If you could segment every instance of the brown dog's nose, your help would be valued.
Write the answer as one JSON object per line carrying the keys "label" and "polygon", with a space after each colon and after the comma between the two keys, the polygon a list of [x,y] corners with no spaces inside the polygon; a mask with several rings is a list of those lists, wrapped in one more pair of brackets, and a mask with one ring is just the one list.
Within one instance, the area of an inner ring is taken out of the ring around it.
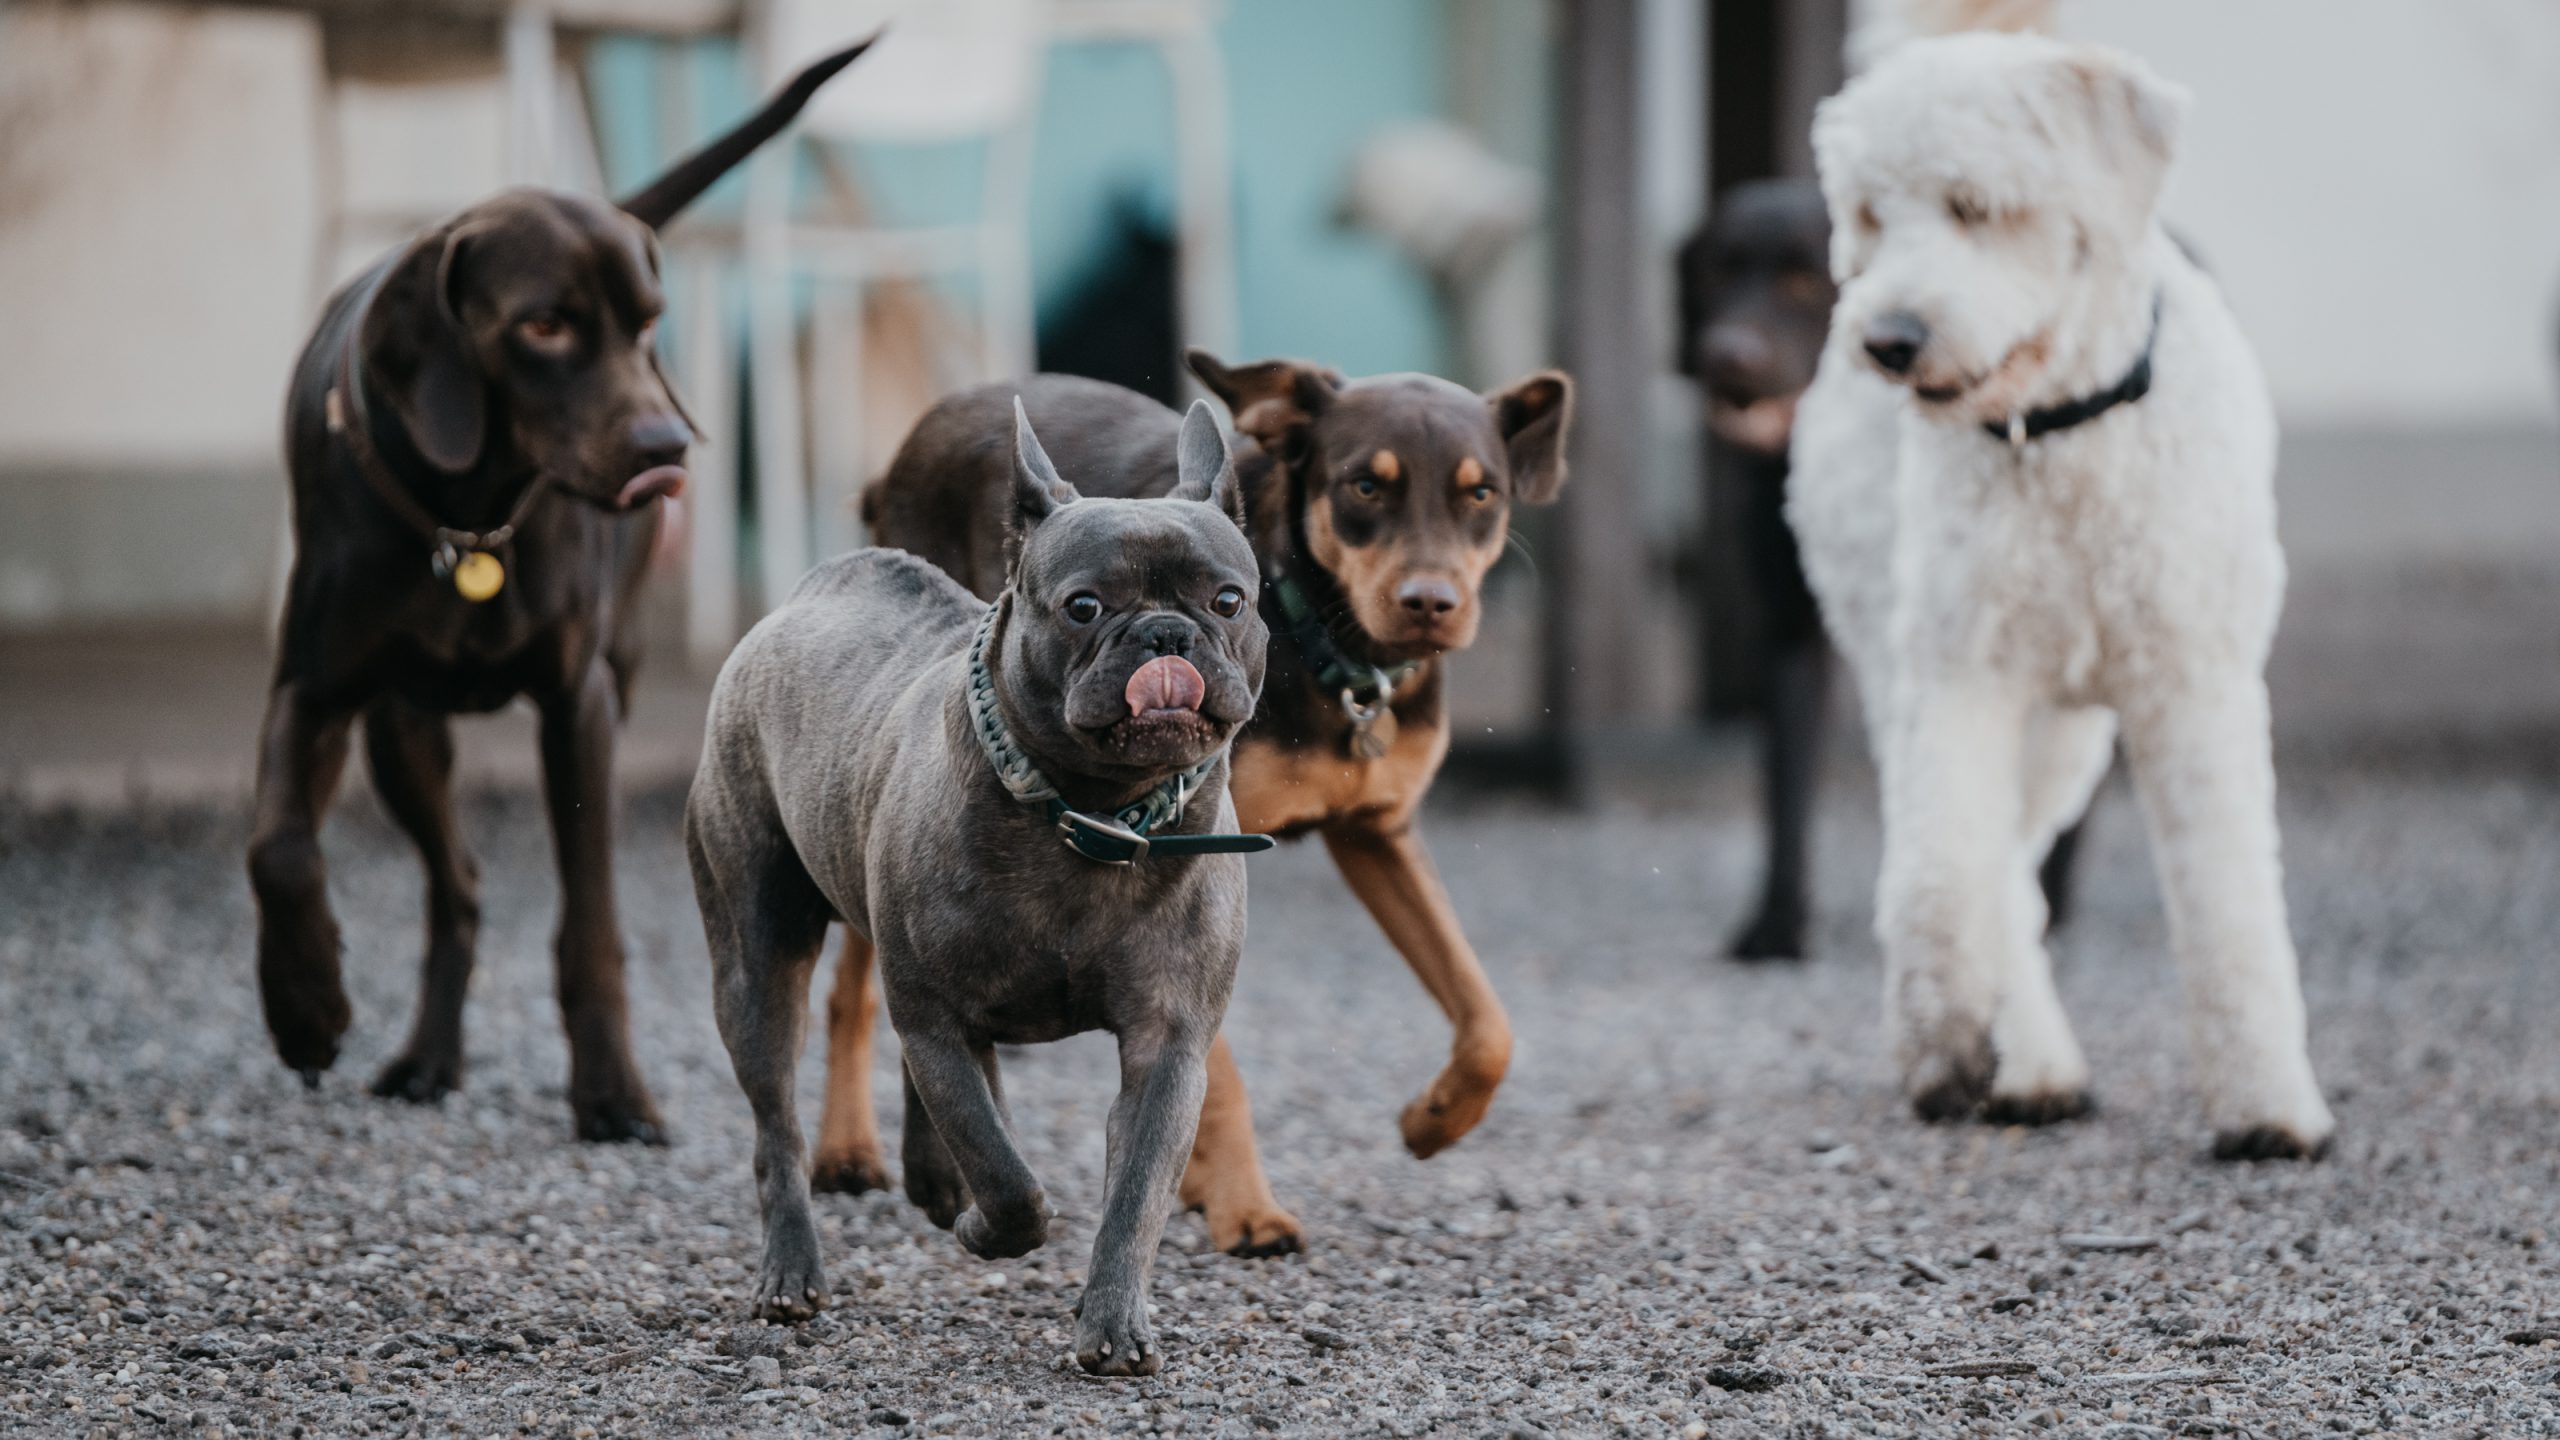
{"label": "brown dog's nose", "polygon": [[1753,325],[1721,324],[1709,329],[1702,347],[1703,372],[1710,385],[1722,393],[1736,397],[1756,395],[1766,389],[1765,378],[1775,359],[1773,349],[1765,332]]}
{"label": "brown dog's nose", "polygon": [[633,452],[648,462],[679,464],[696,436],[681,416],[667,412],[643,417],[633,422],[628,437]]}
{"label": "brown dog's nose", "polygon": [[1428,622],[1442,620],[1460,607],[1462,600],[1456,586],[1447,580],[1435,577],[1423,577],[1406,580],[1396,589],[1395,598],[1410,616]]}

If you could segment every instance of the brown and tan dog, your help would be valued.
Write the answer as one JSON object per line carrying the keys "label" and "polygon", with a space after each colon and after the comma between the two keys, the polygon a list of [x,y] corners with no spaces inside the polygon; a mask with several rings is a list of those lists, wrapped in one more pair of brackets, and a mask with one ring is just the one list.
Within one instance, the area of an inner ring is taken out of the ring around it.
{"label": "brown and tan dog", "polygon": [[[1272,645],[1259,709],[1236,743],[1231,790],[1242,829],[1321,837],[1347,881],[1454,1025],[1449,1061],[1400,1117],[1405,1146],[1425,1158],[1455,1142],[1480,1122],[1510,1062],[1512,1031],[1413,825],[1417,810],[1449,747],[1440,656],[1473,643],[1480,619],[1480,586],[1507,540],[1511,506],[1552,502],[1563,483],[1572,384],[1550,370],[1486,396],[1429,376],[1391,375],[1350,382],[1320,366],[1273,360],[1231,369],[1195,350],[1189,367],[1232,410]],[[1017,393],[1057,462],[1089,494],[1161,496],[1175,484],[1177,414],[1153,400],[1116,386],[1062,375],[954,395],[923,417],[864,504],[874,539],[927,557],[984,597],[1002,587],[1012,401]],[[1276,1254],[1300,1248],[1301,1226],[1273,1197],[1259,1162],[1242,1078],[1222,1035],[1209,1056],[1209,1086],[1181,1199],[1205,1214],[1214,1244],[1237,1254]],[[812,1183],[848,1193],[888,1186],[869,1085],[876,1000],[870,945],[849,932],[829,1008],[829,1080]]]}

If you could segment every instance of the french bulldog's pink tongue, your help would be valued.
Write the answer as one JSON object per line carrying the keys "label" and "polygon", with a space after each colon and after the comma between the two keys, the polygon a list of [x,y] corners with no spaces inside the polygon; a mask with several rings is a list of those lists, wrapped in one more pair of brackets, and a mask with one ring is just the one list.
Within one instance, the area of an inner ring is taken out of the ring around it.
{"label": "french bulldog's pink tongue", "polygon": [[1142,716],[1154,711],[1188,711],[1197,709],[1205,695],[1205,684],[1199,672],[1186,660],[1178,656],[1159,656],[1141,666],[1129,679],[1125,694],[1132,716]]}

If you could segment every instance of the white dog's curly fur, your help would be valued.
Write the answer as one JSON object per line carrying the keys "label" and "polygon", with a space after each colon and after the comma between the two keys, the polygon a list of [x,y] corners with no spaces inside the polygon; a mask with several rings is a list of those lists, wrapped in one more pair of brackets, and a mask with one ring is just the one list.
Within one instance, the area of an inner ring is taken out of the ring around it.
{"label": "white dog's curly fur", "polygon": [[[2191,1013],[2192,1043],[2218,1154],[2317,1155],[2334,1128],[2313,1076],[2282,888],[2263,669],[2285,583],[2271,488],[2276,434],[2261,371],[2216,288],[2166,234],[2155,215],[2186,97],[2126,55],[2031,36],[1971,35],[1910,43],[1821,107],[1813,132],[1842,290],[1829,346],[1794,433],[1791,511],[1810,581],[1863,689],[1884,787],[1885,855],[1877,902],[1890,1033],[1907,1095],[1924,1116],[2044,1121],[2086,1109],[2088,1069],[2052,986],[2035,865],[2102,778],[2119,727],[2149,825]],[[1985,432],[2031,411],[2109,392],[2149,346],[2155,379],[2146,397],[2021,445]]]}

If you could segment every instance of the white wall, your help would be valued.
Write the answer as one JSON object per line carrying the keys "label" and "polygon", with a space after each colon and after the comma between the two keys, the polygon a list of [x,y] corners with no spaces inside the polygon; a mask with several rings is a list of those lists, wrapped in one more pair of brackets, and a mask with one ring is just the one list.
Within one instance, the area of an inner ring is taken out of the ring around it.
{"label": "white wall", "polygon": [[2560,299],[2560,3],[2532,0],[2064,0],[2064,33],[2125,46],[2196,92],[2183,154],[2166,202],[2169,216],[2203,251],[2260,348],[2288,426],[2548,425],[2555,412],[2555,299]]}

